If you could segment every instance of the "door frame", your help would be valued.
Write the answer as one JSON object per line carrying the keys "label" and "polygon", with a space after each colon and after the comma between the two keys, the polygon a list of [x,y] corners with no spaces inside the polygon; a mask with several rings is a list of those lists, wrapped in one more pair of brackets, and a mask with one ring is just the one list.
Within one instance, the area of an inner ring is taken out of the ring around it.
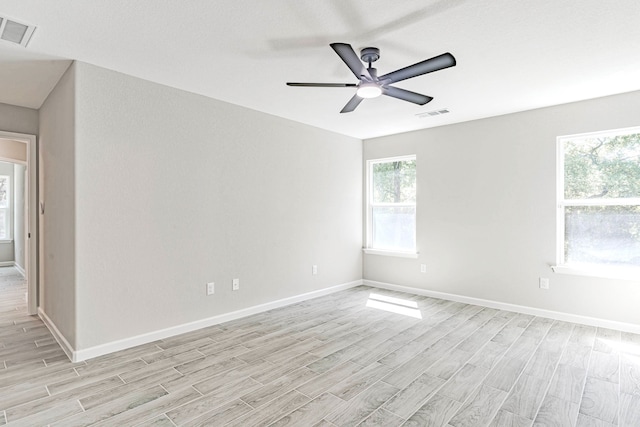
{"label": "door frame", "polygon": [[38,315],[39,297],[38,292],[39,288],[38,283],[38,208],[37,199],[38,183],[37,150],[37,139],[36,135],[9,132],[0,130],[0,138],[15,140],[26,144],[26,163],[20,161],[7,159],[15,163],[26,164],[25,185],[25,201],[27,201],[25,208],[25,236],[21,236],[24,240],[25,254],[25,265],[24,265],[28,287],[27,296],[27,311],[29,315]]}

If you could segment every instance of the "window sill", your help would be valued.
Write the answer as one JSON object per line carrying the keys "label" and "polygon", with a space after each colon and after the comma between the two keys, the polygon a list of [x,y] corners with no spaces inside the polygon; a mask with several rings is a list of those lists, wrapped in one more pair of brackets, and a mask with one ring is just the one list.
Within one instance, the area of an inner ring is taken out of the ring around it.
{"label": "window sill", "polygon": [[583,276],[625,280],[640,281],[640,268],[636,267],[617,267],[613,266],[609,267],[605,267],[590,265],[558,265],[556,266],[551,266],[552,272],[559,274],[563,274]]}
{"label": "window sill", "polygon": [[408,258],[417,259],[419,254],[416,252],[406,252],[390,251],[375,249],[367,248],[363,248],[364,254],[375,255],[388,256],[404,258]]}
{"label": "window sill", "polygon": [[0,240],[0,244],[9,244],[13,242],[13,240],[11,239],[3,239],[5,240]]}

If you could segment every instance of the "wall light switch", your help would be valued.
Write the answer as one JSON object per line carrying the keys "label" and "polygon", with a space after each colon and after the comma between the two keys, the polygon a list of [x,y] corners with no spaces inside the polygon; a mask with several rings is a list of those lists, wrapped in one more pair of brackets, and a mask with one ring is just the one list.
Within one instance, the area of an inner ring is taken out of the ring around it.
{"label": "wall light switch", "polygon": [[318,274],[318,270],[317,265],[312,265],[312,275],[316,275]]}
{"label": "wall light switch", "polygon": [[420,264],[420,269],[421,273],[426,273],[427,269],[427,268],[426,264]]}
{"label": "wall light switch", "polygon": [[208,283],[207,284],[207,295],[211,295],[215,293],[215,284],[214,282],[210,282]]}
{"label": "wall light switch", "polygon": [[235,278],[237,279],[233,279],[232,284],[232,290],[235,291],[239,290],[240,285],[239,282],[239,278]]}
{"label": "wall light switch", "polygon": [[548,290],[549,288],[549,279],[547,278],[540,277],[539,280],[539,287],[542,289]]}

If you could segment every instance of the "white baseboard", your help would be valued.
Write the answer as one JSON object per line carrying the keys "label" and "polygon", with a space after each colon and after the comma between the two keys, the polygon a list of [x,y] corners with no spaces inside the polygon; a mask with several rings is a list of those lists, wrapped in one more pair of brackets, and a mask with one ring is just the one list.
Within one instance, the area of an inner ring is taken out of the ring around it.
{"label": "white baseboard", "polygon": [[515,312],[598,327],[602,327],[640,334],[640,325],[590,317],[483,299],[435,291],[368,280],[358,280],[343,284],[286,298],[220,315],[143,334],[80,350],[75,350],[60,332],[48,316],[39,307],[38,314],[70,360],[78,362],[166,338],[271,310],[314,298],[327,295],[361,285],[365,285],[378,288],[398,291],[481,306]]}
{"label": "white baseboard", "polygon": [[296,303],[310,299],[330,294],[358,286],[362,284],[362,279],[351,282],[286,298],[220,315],[147,333],[79,350],[74,350],[43,311],[41,317],[65,352],[73,362],[78,362],[162,339],[245,317]]}
{"label": "white baseboard", "polygon": [[24,277],[26,277],[26,272],[23,267],[16,263],[14,263],[14,266],[19,273]]}
{"label": "white baseboard", "polygon": [[74,352],[73,348],[64,336],[58,329],[54,323],[40,307],[38,309],[38,315],[45,325],[49,330],[62,349],[69,359],[75,362],[74,357]]}
{"label": "white baseboard", "polygon": [[410,293],[425,296],[487,307],[548,318],[591,326],[620,330],[626,332],[640,334],[640,325],[597,318],[531,307],[465,296],[434,291],[423,289],[368,280],[362,280],[363,284],[373,287]]}
{"label": "white baseboard", "polygon": [[0,263],[0,267],[7,267],[14,266],[14,261],[1,261]]}

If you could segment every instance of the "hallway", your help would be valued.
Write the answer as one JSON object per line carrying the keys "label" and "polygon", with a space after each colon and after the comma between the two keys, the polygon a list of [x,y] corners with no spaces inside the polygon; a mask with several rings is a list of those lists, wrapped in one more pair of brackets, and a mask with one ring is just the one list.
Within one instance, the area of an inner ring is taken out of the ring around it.
{"label": "hallway", "polygon": [[[0,272],[0,368],[18,371],[23,370],[30,370],[36,367],[48,366],[60,361],[69,362],[66,356],[43,323],[38,317],[27,315],[26,300],[27,283],[24,277],[13,267],[1,267]],[[4,378],[6,372],[0,371]]]}

